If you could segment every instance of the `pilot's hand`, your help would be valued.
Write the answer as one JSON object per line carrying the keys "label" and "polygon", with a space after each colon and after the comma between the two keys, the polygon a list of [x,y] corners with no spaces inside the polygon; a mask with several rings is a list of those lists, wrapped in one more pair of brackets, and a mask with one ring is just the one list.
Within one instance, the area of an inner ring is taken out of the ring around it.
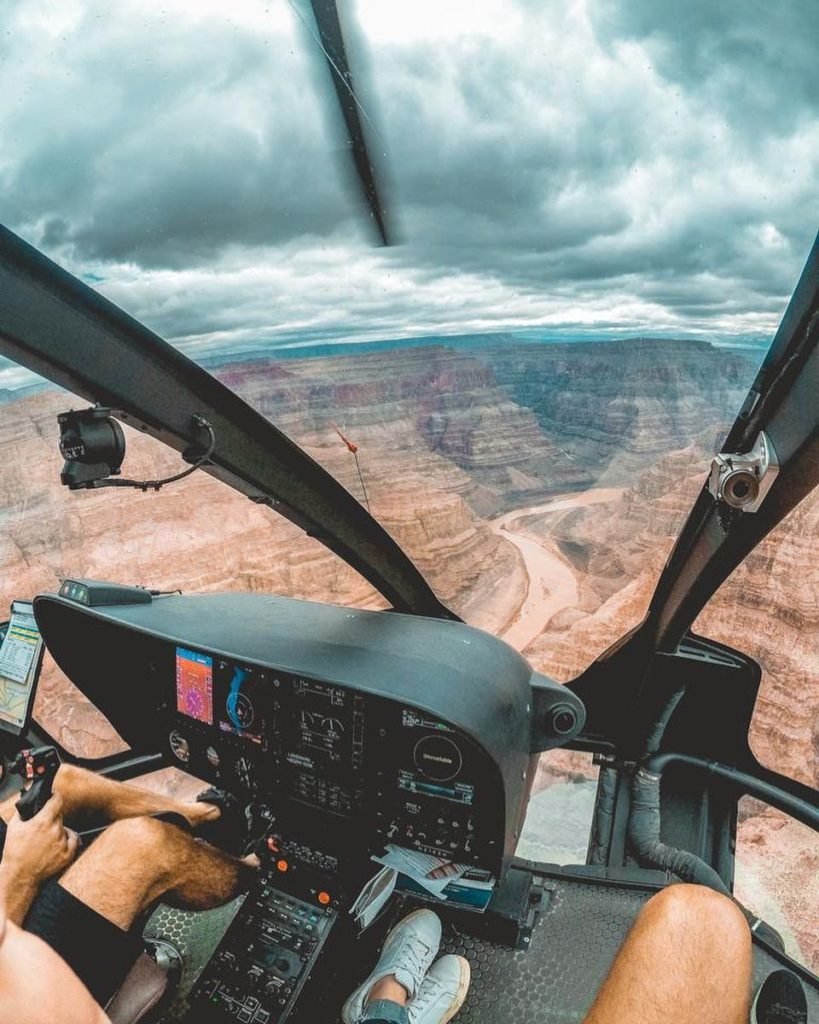
{"label": "pilot's hand", "polygon": [[77,834],[64,826],[62,817],[63,805],[62,797],[55,793],[35,816],[24,822],[16,812],[8,824],[2,862],[4,873],[12,873],[19,881],[38,886],[49,878],[62,872],[74,861],[80,843]]}

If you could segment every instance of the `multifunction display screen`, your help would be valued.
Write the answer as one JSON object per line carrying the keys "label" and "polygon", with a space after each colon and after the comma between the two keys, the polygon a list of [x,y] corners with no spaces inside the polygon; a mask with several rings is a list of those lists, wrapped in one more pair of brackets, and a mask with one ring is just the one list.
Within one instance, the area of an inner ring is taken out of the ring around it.
{"label": "multifunction display screen", "polygon": [[292,764],[313,768],[332,765],[348,767],[351,759],[353,724],[352,694],[341,688],[307,680],[296,680],[293,687],[287,760]]}
{"label": "multifunction display screen", "polygon": [[31,603],[15,601],[12,607],[12,616],[0,649],[0,723],[7,723],[11,731],[18,732],[25,726],[33,699],[41,660],[42,640],[33,613]]}
{"label": "multifunction display screen", "polygon": [[218,707],[219,728],[222,732],[234,734],[261,746],[266,731],[271,731],[276,727],[271,715],[269,681],[264,671],[220,660],[216,667],[216,703]]}
{"label": "multifunction display screen", "polygon": [[213,725],[213,657],[177,646],[176,651],[176,676],[177,710],[184,715],[209,725]]}

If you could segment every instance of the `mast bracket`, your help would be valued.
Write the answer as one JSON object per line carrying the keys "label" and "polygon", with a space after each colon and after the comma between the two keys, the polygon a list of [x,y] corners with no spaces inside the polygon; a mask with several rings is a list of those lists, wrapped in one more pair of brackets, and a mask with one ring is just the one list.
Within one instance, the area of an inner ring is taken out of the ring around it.
{"label": "mast bracket", "polygon": [[761,506],[779,471],[777,456],[770,439],[763,430],[758,436],[753,448],[745,454],[725,453],[717,454],[712,463],[708,483],[708,488],[713,497],[730,508],[744,512],[756,512]]}

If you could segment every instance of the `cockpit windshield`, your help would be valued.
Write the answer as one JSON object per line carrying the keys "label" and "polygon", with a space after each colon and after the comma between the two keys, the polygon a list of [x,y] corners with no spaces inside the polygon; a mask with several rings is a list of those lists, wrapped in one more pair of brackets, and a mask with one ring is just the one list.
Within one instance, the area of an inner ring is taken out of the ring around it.
{"label": "cockpit windshield", "polygon": [[[752,22],[726,11],[695,18],[684,33],[670,12],[590,2],[555,10],[489,0],[466,7],[362,1],[343,10],[358,102],[374,154],[394,245],[378,248],[352,178],[344,133],[309,5],[296,1],[117,6],[86,0],[69,5],[15,4],[9,15],[2,95],[4,220],[13,229],[208,368],[300,444],[367,506],[419,565],[442,600],[468,620],[508,638],[555,678],[568,679],[641,618],[661,567],[713,455],[753,378],[811,240],[812,224],[802,213],[811,188],[815,91],[791,88],[799,73],[815,75],[813,56],[778,10]],[[44,586],[80,555],[89,573],[191,588],[248,587],[371,606],[382,603],[371,587],[298,532],[199,474],[166,497],[81,496],[125,531],[115,544],[70,502],[57,504],[59,458],[51,448],[51,421],[67,400],[19,367],[4,364],[0,376],[9,441],[29,456],[7,466],[8,568],[23,590]],[[169,469],[175,457],[138,438],[130,451],[138,470]],[[786,35],[793,58],[784,69],[773,41]]]}
{"label": "cockpit windshield", "polygon": [[[168,0],[164,3],[13,0],[4,12],[4,56],[0,70],[0,221],[215,375],[343,483],[416,563],[444,605],[468,622],[504,638],[550,678],[567,683],[642,619],[674,542],[759,368],[815,235],[819,148],[815,5],[688,5],[606,2],[366,0],[340,4],[353,75],[347,82],[366,133],[390,245],[383,246],[360,188],[321,41],[308,0]],[[0,558],[6,605],[82,576],[172,591],[260,591],[373,610],[389,602],[316,538],[200,471],[157,493],[65,490],[56,415],[89,403],[0,357]],[[816,610],[811,572],[819,502],[811,498],[721,590],[697,627],[759,659],[765,674],[750,741],[761,760],[812,786],[817,784]],[[113,753],[124,744],[47,658],[35,714],[68,747],[88,757]],[[179,472],[180,456],[126,425],[127,475],[144,480]],[[197,652],[183,652],[180,663],[193,706],[202,699]],[[562,755],[563,779],[587,769]]]}

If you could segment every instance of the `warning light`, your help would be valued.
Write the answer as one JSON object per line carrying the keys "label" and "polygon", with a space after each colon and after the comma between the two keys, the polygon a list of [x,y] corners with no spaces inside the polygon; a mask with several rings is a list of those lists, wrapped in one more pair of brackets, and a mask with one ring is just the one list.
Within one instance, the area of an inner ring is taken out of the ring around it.
{"label": "warning light", "polygon": [[330,894],[325,891],[318,892],[317,898],[319,903],[325,906],[331,902],[331,898]]}
{"label": "warning light", "polygon": [[288,862],[283,859],[277,860],[277,869],[281,872],[285,872],[288,870],[289,866]]}
{"label": "warning light", "polygon": [[279,847],[277,841],[272,837],[267,838],[267,845],[270,851],[274,853],[279,852]]}

